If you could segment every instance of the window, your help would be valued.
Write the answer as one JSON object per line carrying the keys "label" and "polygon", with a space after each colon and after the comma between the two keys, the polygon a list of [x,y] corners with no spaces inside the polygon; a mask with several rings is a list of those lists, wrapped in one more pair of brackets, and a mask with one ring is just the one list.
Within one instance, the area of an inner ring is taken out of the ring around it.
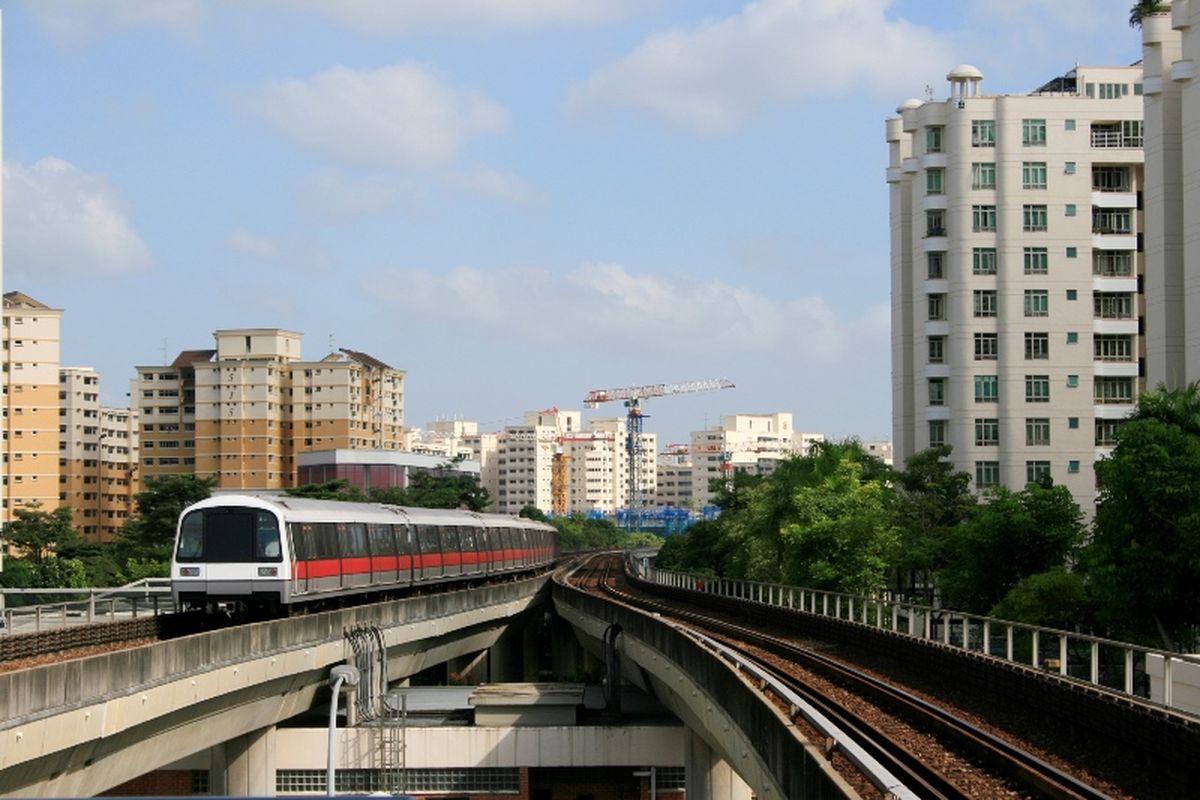
{"label": "window", "polygon": [[1048,274],[1048,252],[1047,248],[1041,247],[1028,247],[1024,249],[1024,273],[1028,275],[1037,274]]}
{"label": "window", "polygon": [[1069,474],[1076,474],[1080,472],[1080,461],[1076,460],[1069,460],[1068,463],[1068,470],[1067,470]]}
{"label": "window", "polygon": [[931,153],[942,152],[943,126],[928,126],[926,129],[926,151]]}
{"label": "window", "polygon": [[973,290],[973,315],[976,317],[993,317],[997,316],[997,294],[996,290]]}
{"label": "window", "polygon": [[1077,209],[1075,204],[1065,204],[1065,216],[1070,217],[1076,217]]}
{"label": "window", "polygon": [[1041,317],[1048,316],[1048,290],[1037,289],[1031,290],[1024,290],[1024,316],[1029,317]]}
{"label": "window", "polygon": [[999,461],[975,461],[976,484],[979,489],[985,489],[999,485]]}
{"label": "window", "polygon": [[974,333],[974,360],[996,360],[998,356],[998,334],[994,333]]}
{"label": "window", "polygon": [[1132,231],[1132,209],[1124,208],[1113,208],[1093,207],[1093,233],[1102,234],[1129,235]]}
{"label": "window", "polygon": [[1133,379],[1129,377],[1117,377],[1097,376],[1093,379],[1094,389],[1094,403],[1099,404],[1128,404],[1133,402]]}
{"label": "window", "polygon": [[943,188],[944,170],[941,168],[929,168],[926,173],[927,181],[927,194],[935,195],[943,193]]}
{"label": "window", "polygon": [[1027,204],[1023,206],[1023,230],[1027,232],[1042,232],[1048,229],[1048,219],[1047,206]]}
{"label": "window", "polygon": [[1026,480],[1027,484],[1040,484],[1044,483],[1050,479],[1050,462],[1044,460],[1026,461]]}
{"label": "window", "polygon": [[1049,418],[1026,418],[1026,446],[1048,446],[1050,443],[1050,422]]}
{"label": "window", "polygon": [[996,274],[996,248],[973,248],[972,255],[972,270],[974,275],[992,275]]}
{"label": "window", "polygon": [[944,358],[945,336],[932,336],[928,338],[928,347],[929,363],[944,363]]}
{"label": "window", "polygon": [[1076,162],[1072,161],[1068,161],[1064,163],[1064,173],[1070,175],[1076,174],[1077,169],[1076,166]]}
{"label": "window", "polygon": [[946,392],[946,378],[930,378],[928,382],[929,396],[929,405],[934,406],[940,406],[945,404]]}
{"label": "window", "polygon": [[1093,339],[1095,360],[1104,361],[1128,362],[1133,361],[1133,335],[1096,334]]}
{"label": "window", "polygon": [[1131,174],[1129,168],[1123,166],[1093,165],[1092,170],[1092,190],[1102,192],[1131,192]]}
{"label": "window", "polygon": [[1110,83],[1098,83],[1097,87],[1099,99],[1118,99],[1123,96],[1128,94],[1128,84]]}
{"label": "window", "polygon": [[1077,248],[1072,246],[1073,247],[1065,247],[1065,254],[1067,258],[1077,258]]}
{"label": "window", "polygon": [[1079,428],[1079,417],[1068,417],[1068,428],[1073,430]]}
{"label": "window", "polygon": [[1079,378],[1078,374],[1067,374],[1067,386],[1071,388],[1077,388],[1079,384]]}
{"label": "window", "polygon": [[1049,402],[1050,396],[1050,384],[1048,375],[1027,375],[1025,378],[1025,396],[1026,402]]}
{"label": "window", "polygon": [[972,146],[977,147],[995,147],[996,136],[995,135],[995,120],[972,120]]}
{"label": "window", "polygon": [[945,219],[945,211],[942,209],[930,209],[926,211],[926,237],[946,236]]}
{"label": "window", "polygon": [[1071,131],[1076,130],[1076,121],[1073,119],[1065,119],[1064,122],[1064,130]]}
{"label": "window", "polygon": [[1066,301],[1073,301],[1077,300],[1077,289],[1065,289]]}
{"label": "window", "polygon": [[1045,119],[1025,119],[1023,122],[1023,144],[1027,146],[1044,146],[1046,143],[1046,123]]}
{"label": "window", "polygon": [[946,320],[946,295],[943,293],[934,293],[928,295],[928,319],[932,321]]}
{"label": "window", "polygon": [[995,375],[980,375],[974,377],[975,402],[998,402],[998,377]]}
{"label": "window", "polygon": [[1032,360],[1048,359],[1049,343],[1049,334],[1045,332],[1028,332],[1024,334],[1025,350],[1025,359]]}
{"label": "window", "polygon": [[982,190],[985,189],[995,189],[996,183],[996,168],[994,162],[976,162],[972,164],[972,189]]}
{"label": "window", "polygon": [[931,251],[927,253],[927,277],[930,279],[940,279],[944,278],[944,264],[945,252],[941,251]]}
{"label": "window", "polygon": [[1095,419],[1095,445],[1100,446],[1115,446],[1117,443],[1117,432],[1121,424],[1122,420],[1110,419]]}
{"label": "window", "polygon": [[995,446],[999,444],[999,422],[997,418],[977,418],[975,421],[975,442],[976,446]]}
{"label": "window", "polygon": [[1095,292],[1093,296],[1094,306],[1094,317],[1098,319],[1133,319],[1133,293]]}
{"label": "window", "polygon": [[937,447],[944,446],[946,441],[946,424],[945,420],[930,420],[928,424],[929,430],[929,447]]}
{"label": "window", "polygon": [[991,232],[996,230],[996,207],[993,205],[974,205],[972,208],[972,230],[975,232]]}
{"label": "window", "polygon": [[1030,190],[1047,189],[1047,166],[1046,162],[1023,162],[1022,179],[1023,189]]}
{"label": "window", "polygon": [[1117,251],[1093,250],[1093,275],[1105,277],[1129,277],[1133,275],[1132,251]]}
{"label": "window", "polygon": [[1066,343],[1070,345],[1071,344],[1078,344],[1078,332],[1066,332]]}

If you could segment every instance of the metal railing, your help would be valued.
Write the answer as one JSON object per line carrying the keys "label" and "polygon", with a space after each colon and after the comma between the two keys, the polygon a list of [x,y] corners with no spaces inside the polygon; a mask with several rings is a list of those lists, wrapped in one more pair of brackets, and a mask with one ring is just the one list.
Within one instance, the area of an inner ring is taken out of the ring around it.
{"label": "metal railing", "polygon": [[[169,578],[147,578],[119,587],[77,588],[0,588],[0,635],[38,632],[74,625],[81,625],[169,613],[176,611],[171,594]],[[35,596],[66,596],[72,598],[63,601],[26,606],[8,607],[8,597]]]}
{"label": "metal railing", "polygon": [[[1129,696],[1173,706],[1174,670],[1180,665],[1200,665],[1200,655],[1182,654],[1069,631],[1010,621],[909,602],[889,596],[869,597],[783,585],[694,575],[654,568],[646,560],[633,562],[642,578],[664,585],[834,618],[966,650],[1008,662],[1022,664]],[[1150,671],[1156,672],[1158,689],[1152,696]]]}

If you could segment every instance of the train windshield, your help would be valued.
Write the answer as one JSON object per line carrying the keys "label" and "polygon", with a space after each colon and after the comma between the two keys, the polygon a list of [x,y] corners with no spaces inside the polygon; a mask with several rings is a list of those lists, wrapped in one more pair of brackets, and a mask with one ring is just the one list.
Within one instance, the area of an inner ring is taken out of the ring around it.
{"label": "train windshield", "polygon": [[221,563],[261,561],[279,561],[281,557],[281,539],[278,521],[274,514],[258,509],[238,507],[200,509],[189,513],[182,520],[176,560]]}

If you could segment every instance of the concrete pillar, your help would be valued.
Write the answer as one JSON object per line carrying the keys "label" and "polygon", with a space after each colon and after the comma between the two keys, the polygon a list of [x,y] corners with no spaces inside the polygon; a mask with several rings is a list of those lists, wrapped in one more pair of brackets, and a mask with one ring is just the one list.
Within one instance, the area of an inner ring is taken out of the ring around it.
{"label": "concrete pillar", "polygon": [[[275,727],[271,726],[230,740],[222,747],[213,748],[213,772],[219,774],[218,763],[223,762],[225,766],[222,777],[225,784],[222,793],[229,796],[275,796],[275,766],[274,749]],[[216,751],[224,750],[219,756]]]}
{"label": "concrete pillar", "polygon": [[488,666],[490,677],[490,681],[499,683],[508,682],[521,682],[527,680],[525,667],[523,663],[524,649],[523,629],[515,632],[505,634],[491,648],[488,655]]}
{"label": "concrete pillar", "polygon": [[751,800],[752,793],[750,788],[725,760],[716,755],[703,738],[689,730],[686,735],[685,768],[686,792],[688,800]]}
{"label": "concrete pillar", "polygon": [[522,680],[526,682],[537,682],[540,678],[539,672],[541,657],[541,642],[538,635],[538,627],[536,619],[530,619],[522,628],[521,632],[522,670]]}
{"label": "concrete pillar", "polygon": [[555,616],[551,623],[552,649],[552,669],[555,679],[577,680],[590,669],[598,670],[600,666],[599,660],[588,655],[579,643],[571,626],[559,618]]}

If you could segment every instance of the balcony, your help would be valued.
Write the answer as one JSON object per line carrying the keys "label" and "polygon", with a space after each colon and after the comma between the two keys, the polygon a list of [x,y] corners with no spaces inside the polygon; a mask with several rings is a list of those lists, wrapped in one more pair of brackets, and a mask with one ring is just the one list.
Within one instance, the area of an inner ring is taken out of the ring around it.
{"label": "balcony", "polygon": [[1105,149],[1135,149],[1143,147],[1143,138],[1140,120],[1103,124],[1093,124],[1090,131],[1090,143],[1092,148]]}

